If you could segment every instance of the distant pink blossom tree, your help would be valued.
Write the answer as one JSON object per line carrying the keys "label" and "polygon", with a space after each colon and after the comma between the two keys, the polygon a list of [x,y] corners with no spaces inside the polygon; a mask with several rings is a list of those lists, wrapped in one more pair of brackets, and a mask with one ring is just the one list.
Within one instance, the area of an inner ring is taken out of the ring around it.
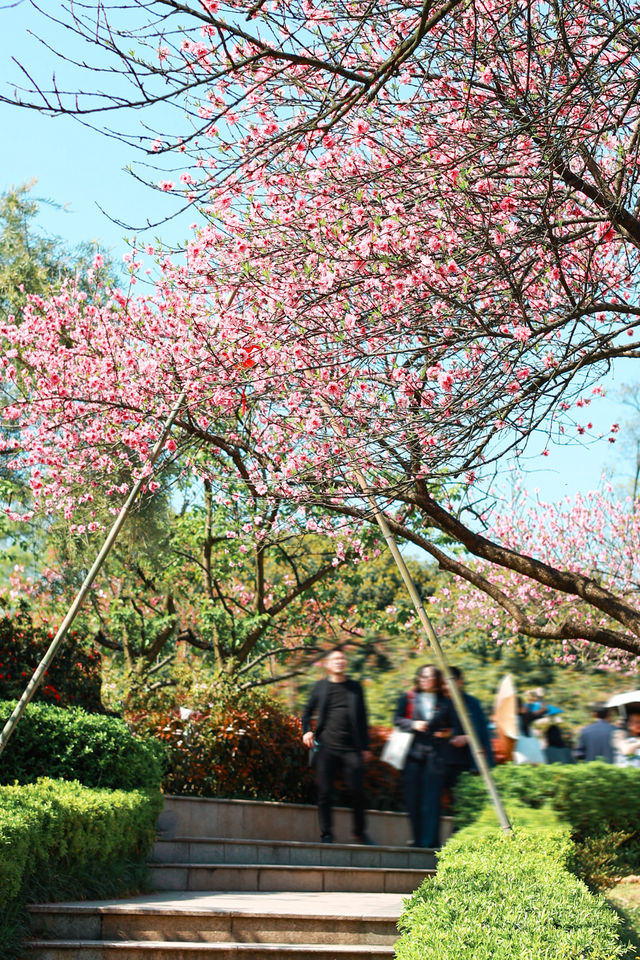
{"label": "distant pink blossom tree", "polygon": [[[618,498],[609,484],[604,490],[566,498],[558,504],[544,502],[521,491],[513,500],[500,503],[487,516],[486,535],[553,568],[563,568],[579,575],[586,570],[613,594],[631,606],[637,605],[640,586],[640,571],[637,545],[640,534],[640,512],[638,503],[630,496]],[[519,633],[531,634],[531,624],[536,623],[535,637],[562,641],[554,648],[556,659],[568,663],[585,659],[611,669],[638,669],[638,660],[633,646],[603,647],[581,639],[611,625],[609,618],[578,597],[571,601],[551,584],[544,585],[512,570],[494,566],[481,559],[469,564],[483,583],[483,589],[475,589],[469,580],[459,579],[440,590],[431,598],[433,614],[446,616],[447,622],[459,629],[481,626],[499,644],[516,642]]]}

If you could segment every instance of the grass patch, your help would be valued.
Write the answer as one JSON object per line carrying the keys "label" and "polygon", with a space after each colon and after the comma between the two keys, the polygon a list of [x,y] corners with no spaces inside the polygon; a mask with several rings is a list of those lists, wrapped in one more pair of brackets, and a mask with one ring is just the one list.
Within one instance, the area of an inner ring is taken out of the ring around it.
{"label": "grass patch", "polygon": [[629,948],[625,960],[637,960],[640,956],[640,883],[621,882],[607,892],[607,899],[622,921],[621,933],[623,938],[629,942]]}

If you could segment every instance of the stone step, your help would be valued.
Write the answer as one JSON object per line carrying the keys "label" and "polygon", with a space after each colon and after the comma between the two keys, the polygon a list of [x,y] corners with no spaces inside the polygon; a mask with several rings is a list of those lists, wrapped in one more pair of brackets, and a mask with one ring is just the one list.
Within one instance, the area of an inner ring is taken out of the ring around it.
{"label": "stone step", "polygon": [[393,946],[376,945],[300,944],[265,943],[261,944],[236,942],[220,943],[188,943],[182,942],[67,940],[52,941],[33,940],[28,945],[29,956],[35,960],[181,960],[186,957],[190,960],[305,960],[310,957],[316,960],[390,960],[394,954]]}
{"label": "stone step", "polygon": [[[188,901],[147,904],[135,904],[99,906],[95,904],[54,904],[34,905],[30,909],[32,935],[40,939],[103,941],[133,941],[197,943],[252,943],[372,945],[392,945],[397,937],[396,925],[398,908],[389,915],[367,916],[310,912],[287,912],[284,904],[279,911],[255,912],[245,909],[217,909],[210,896],[206,901],[208,908],[190,908]],[[333,903],[328,906],[335,911],[341,904]]]}
{"label": "stone step", "polygon": [[229,864],[221,863],[195,864],[185,863],[153,863],[148,865],[154,890],[201,891],[326,891],[398,893],[411,894],[427,876],[436,872],[428,869],[294,865],[246,864]]}
{"label": "stone step", "polygon": [[[239,800],[211,799],[167,796],[158,823],[159,837],[169,840],[177,836],[196,838],[235,838],[286,841],[318,842],[317,808],[310,805]],[[367,812],[367,831],[374,841],[380,845],[405,846],[410,838],[409,818],[403,813],[373,810]],[[352,814],[347,808],[334,808],[334,837],[339,842],[348,842],[352,834]],[[441,844],[451,835],[453,820],[446,817],[441,820]]]}
{"label": "stone step", "polygon": [[158,840],[151,853],[151,862],[200,864],[204,863],[294,865],[430,869],[435,868],[435,854],[433,850],[402,846],[373,846],[334,843],[330,844],[269,840],[186,837],[176,837],[172,840]]}

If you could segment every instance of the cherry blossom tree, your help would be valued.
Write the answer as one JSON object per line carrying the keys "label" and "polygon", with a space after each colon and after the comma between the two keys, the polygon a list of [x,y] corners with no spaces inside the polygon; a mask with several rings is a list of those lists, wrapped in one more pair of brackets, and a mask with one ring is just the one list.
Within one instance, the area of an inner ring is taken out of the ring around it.
{"label": "cherry blossom tree", "polygon": [[[356,542],[342,524],[311,509],[254,496],[224,454],[219,456],[215,489],[211,480],[175,482],[181,470],[175,442],[170,444],[173,463],[165,464],[160,491],[148,492],[129,521],[126,537],[120,539],[107,559],[91,596],[91,603],[81,616],[83,633],[121,662],[127,686],[139,691],[173,684],[172,671],[183,644],[199,656],[211,675],[243,676],[248,687],[298,674],[334,644],[363,644],[380,616],[371,606],[353,610],[347,586],[358,577],[357,564],[380,555],[374,536],[366,532]],[[88,482],[75,507],[72,524],[60,518],[49,523],[44,568],[36,575],[18,567],[10,579],[9,605],[29,596],[39,616],[48,621],[62,619],[95,553],[95,543],[108,521],[113,495],[105,497],[99,482]]]}
{"label": "cherry blossom tree", "polygon": [[[100,116],[129,104],[140,108],[186,97],[193,126],[173,136],[148,130],[149,152],[167,160],[157,187],[202,212],[181,262],[149,247],[161,276],[145,290],[145,252],[131,252],[129,290],[100,287],[100,262],[95,262],[95,294],[69,288],[57,298],[32,298],[21,316],[0,331],[10,345],[3,362],[5,377],[17,382],[31,402],[6,406],[4,417],[21,425],[24,449],[15,466],[29,466],[37,504],[74,515],[80,486],[104,483],[117,495],[123,473],[141,475],[161,417],[186,387],[180,442],[199,450],[186,467],[213,480],[224,456],[241,463],[250,495],[352,519],[355,533],[372,518],[371,505],[352,477],[357,466],[389,514],[393,531],[511,612],[523,634],[564,641],[584,640],[637,657],[640,652],[640,615],[632,592],[599,572],[591,561],[537,551],[488,518],[489,482],[506,457],[518,457],[532,437],[590,437],[587,405],[602,391],[601,378],[615,358],[639,356],[636,276],[640,232],[638,181],[640,130],[637,5],[629,0],[593,6],[583,0],[562,3],[334,4],[221,4],[162,1],[118,5],[95,22],[95,42],[111,51],[135,90],[69,96],[32,82],[34,108]],[[515,610],[510,589],[486,572],[494,567],[558,598],[531,615],[530,596]],[[72,23],[78,35],[89,37],[89,2]],[[117,11],[141,14],[140,26],[117,29]]]}
{"label": "cherry blossom tree", "polygon": [[[549,503],[527,494],[521,482],[514,498],[497,504],[487,517],[487,534],[493,539],[508,543],[517,551],[540,560],[551,568],[563,568],[579,574],[586,569],[601,584],[632,607],[637,605],[640,580],[637,552],[639,514],[638,503],[632,496],[618,497],[610,483],[602,490],[566,498],[560,503]],[[569,663],[589,661],[606,668],[636,670],[638,665],[635,648],[620,643],[615,647],[603,647],[581,638],[610,626],[608,619],[592,607],[579,601],[571,603],[552,585],[544,585],[508,569],[496,567],[481,559],[471,564],[474,573],[487,582],[483,591],[474,590],[470,580],[457,580],[439,590],[432,598],[434,616],[444,616],[460,630],[481,624],[498,644],[518,644],[520,634],[561,641],[550,645],[547,650],[560,662]]]}

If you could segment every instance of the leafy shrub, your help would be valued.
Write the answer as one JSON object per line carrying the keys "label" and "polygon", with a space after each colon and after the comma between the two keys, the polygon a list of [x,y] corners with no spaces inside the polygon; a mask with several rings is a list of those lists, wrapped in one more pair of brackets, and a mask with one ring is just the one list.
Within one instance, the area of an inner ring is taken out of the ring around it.
{"label": "leafy shrub", "polygon": [[[32,704],[27,709],[0,758],[0,783],[29,783],[46,774],[56,779],[77,780],[87,786],[117,789],[158,788],[162,778],[161,750],[154,741],[145,742],[133,736],[123,721],[117,718],[88,713],[80,708],[63,709],[46,704]],[[0,702],[0,726],[5,723],[16,703],[12,702]]]}
{"label": "leafy shrub", "polygon": [[20,916],[22,902],[32,899],[57,899],[123,893],[130,884],[131,868],[137,864],[139,876],[142,862],[155,836],[155,824],[163,799],[158,791],[115,791],[92,789],[75,782],[41,779],[36,784],[0,786],[0,889],[3,895],[0,910],[0,957],[11,956],[17,944],[10,942],[20,933],[14,919]]}
{"label": "leafy shrub", "polygon": [[[102,712],[101,692],[101,656],[95,648],[82,643],[74,630],[60,648],[35,695],[35,700],[64,706],[69,705],[81,706],[90,711]],[[47,649],[54,634],[47,626],[35,626],[28,605],[21,603],[16,611],[10,612],[0,607],[0,700],[18,699]]]}
{"label": "leafy shrub", "polygon": [[[591,894],[582,882],[570,874],[568,869],[573,853],[568,829],[561,826],[544,810],[529,810],[526,815],[530,824],[539,817],[538,830],[517,828],[512,837],[505,837],[497,828],[481,822],[461,831],[445,847],[439,856],[437,876],[427,879],[408,902],[400,921],[401,937],[395,944],[397,960],[531,960],[612,960],[626,953],[618,935],[620,921],[601,897]],[[517,811],[512,812],[517,823]]]}
{"label": "leafy shrub", "polygon": [[[365,783],[364,787],[367,806],[372,809],[398,811],[404,810],[402,779],[400,772],[379,759],[382,750],[390,731],[384,728],[370,728],[370,747],[372,758],[365,768]],[[346,793],[342,799],[346,803]]]}
{"label": "leafy shrub", "polygon": [[265,698],[245,696],[240,703],[223,705],[204,713],[194,713],[188,720],[181,720],[178,711],[140,714],[130,719],[130,724],[139,735],[157,738],[166,748],[167,768],[164,781],[164,790],[172,794],[300,802],[313,802],[315,795],[314,777],[308,766],[308,752],[302,744],[302,729],[299,719],[287,714],[274,702]]}
{"label": "leafy shrub", "polygon": [[35,783],[24,785],[5,785],[0,788],[0,887],[7,899],[15,898],[36,876],[41,883],[43,873],[67,872],[72,869],[85,866],[100,872],[106,864],[118,863],[144,855],[155,837],[155,824],[163,799],[158,791],[114,791],[88,788],[78,783],[42,778]]}
{"label": "leafy shrub", "polygon": [[[504,801],[514,800],[536,809],[548,804],[568,826],[575,844],[576,872],[590,883],[600,886],[609,884],[614,876],[623,872],[636,872],[640,867],[640,769],[614,767],[601,761],[586,764],[533,766],[529,765],[508,765],[497,768],[494,772],[497,787]],[[486,791],[480,779],[467,774],[460,778],[456,794],[456,819],[464,825],[475,818],[486,803]]]}

